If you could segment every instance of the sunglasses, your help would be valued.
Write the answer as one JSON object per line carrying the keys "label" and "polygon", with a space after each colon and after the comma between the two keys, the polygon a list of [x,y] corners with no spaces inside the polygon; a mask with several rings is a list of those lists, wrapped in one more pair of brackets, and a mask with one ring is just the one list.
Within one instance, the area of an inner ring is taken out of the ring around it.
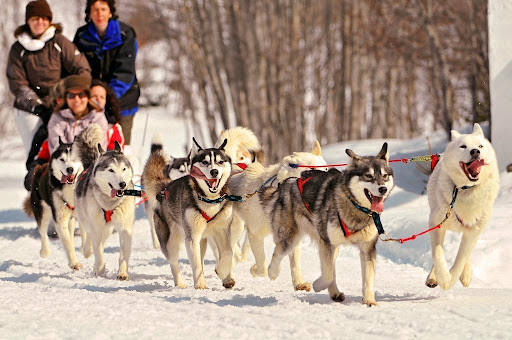
{"label": "sunglasses", "polygon": [[77,96],[81,99],[88,97],[88,93],[84,92],[86,91],[82,91],[77,93],[72,93],[70,92],[66,93],[66,98],[71,100],[75,98]]}

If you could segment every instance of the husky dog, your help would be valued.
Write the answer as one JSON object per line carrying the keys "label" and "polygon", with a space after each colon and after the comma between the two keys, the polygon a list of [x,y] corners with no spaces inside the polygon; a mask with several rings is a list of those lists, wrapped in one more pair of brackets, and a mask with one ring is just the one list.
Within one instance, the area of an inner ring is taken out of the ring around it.
{"label": "husky dog", "polygon": [[257,161],[262,163],[263,157],[263,151],[260,143],[254,132],[247,128],[243,127],[236,127],[234,128],[222,131],[216,144],[215,147],[219,147],[227,138],[228,142],[225,147],[225,152],[231,159],[233,168],[232,173],[237,173],[244,170],[248,165]]}
{"label": "husky dog", "polygon": [[369,306],[376,305],[374,293],[374,283],[376,259],[376,245],[378,233],[374,220],[367,213],[369,209],[380,214],[384,208],[383,203],[394,185],[393,172],[388,163],[387,142],[383,146],[377,156],[362,157],[347,149],[347,153],[351,158],[351,162],[343,173],[333,168],[327,172],[317,171],[305,171],[300,179],[287,179],[277,188],[265,188],[258,196],[272,222],[273,235],[276,245],[268,271],[269,278],[274,279],[279,275],[281,259],[294,250],[305,233],[318,243],[321,268],[321,276],[312,284],[316,292],[328,288],[331,299],[340,302],[344,300],[344,294],[337,289],[335,274],[335,263],[340,244],[352,244],[358,247],[360,251],[363,285],[362,290],[364,303]]}
{"label": "husky dog", "polygon": [[145,191],[148,197],[157,197],[158,202],[155,207],[154,214],[155,229],[160,243],[161,250],[170,264],[174,282],[177,287],[187,287],[182,280],[178,260],[181,245],[184,241],[192,270],[194,285],[196,289],[207,289],[204,275],[204,265],[203,261],[206,249],[206,239],[210,237],[214,239],[220,257],[216,267],[217,274],[223,281],[223,286],[227,288],[233,287],[235,283],[233,279],[228,277],[231,271],[233,253],[229,240],[229,227],[232,217],[232,201],[226,200],[227,194],[227,184],[231,171],[231,161],[224,151],[227,140],[217,148],[204,149],[193,139],[195,144],[193,149],[190,174],[170,182],[162,181],[161,167],[165,160],[161,152],[156,152],[150,155],[143,174]]}
{"label": "husky dog", "polygon": [[[82,170],[82,163],[74,150],[75,146],[71,143],[62,143],[59,137],[59,146],[51,156],[49,163],[42,165],[38,165],[34,173],[33,183],[30,195],[26,199],[24,203],[24,209],[27,215],[35,217],[41,238],[41,245],[40,256],[44,258],[48,257],[50,253],[47,231],[51,219],[53,219],[57,233],[66,253],[68,260],[68,264],[72,269],[77,270],[82,266],[78,261],[76,257],[74,245],[74,231],[75,227],[74,212],[75,207],[74,194],[77,174]],[[93,141],[94,144],[101,140],[101,135],[100,138]]]}
{"label": "husky dog", "polygon": [[95,259],[94,268],[94,276],[105,276],[105,261],[103,255],[105,242],[115,228],[119,232],[120,246],[119,269],[116,279],[123,280],[129,280],[128,263],[131,252],[132,234],[135,211],[135,205],[134,196],[124,196],[125,189],[133,189],[133,171],[130,163],[121,150],[121,146],[116,142],[115,149],[105,152],[99,143],[97,147],[96,159],[92,165],[85,169],[79,177],[75,193],[76,211],[77,219],[85,235],[85,245],[83,249],[84,256],[88,258],[94,250]]}
{"label": "husky dog", "polygon": [[[162,152],[161,157],[153,157],[153,161],[157,161],[164,160],[166,164],[162,164],[159,166],[155,164],[151,165],[147,162],[148,171],[153,171],[162,172],[163,177],[159,180],[166,183],[184,176],[188,175],[190,171],[190,153],[187,157],[179,158],[170,157],[167,161],[167,156],[163,153],[162,136],[158,134],[153,138],[150,150],[151,150],[151,154],[158,152]],[[156,197],[148,197],[144,204],[146,215],[149,221],[153,245],[155,249],[159,249],[160,247],[154,225],[154,209],[156,202]],[[143,176],[141,183],[144,187],[144,178]],[[153,177],[159,177],[159,174],[154,174]]]}
{"label": "husky dog", "polygon": [[[438,225],[445,217],[449,210],[451,202],[455,199],[452,213],[439,229],[435,229],[430,234],[433,263],[433,267],[426,281],[426,285],[433,288],[439,284],[445,290],[450,289],[459,279],[466,288],[472,280],[471,253],[482,232],[488,224],[499,189],[499,173],[495,153],[490,143],[484,136],[482,129],[475,123],[472,134],[463,135],[454,130],[450,131],[452,139],[430,177],[427,186],[430,209],[429,223],[431,227]],[[453,266],[449,270],[443,248],[444,239],[447,230],[462,233],[462,239]]]}
{"label": "husky dog", "polygon": [[[261,187],[268,186],[276,186],[289,177],[300,177],[301,173],[305,169],[291,167],[290,164],[294,164],[313,165],[318,166],[327,164],[321,155],[321,148],[319,142],[316,141],[311,153],[303,152],[296,152],[289,156],[283,158],[282,162],[266,168],[258,162],[249,165],[243,173],[235,176],[230,180],[229,187],[233,194],[237,195],[241,195],[258,191]],[[261,200],[256,197],[252,197],[243,202],[238,203],[234,206],[235,216],[239,215],[247,228],[250,246],[256,260],[256,264],[251,267],[251,272],[253,276],[268,276],[267,267],[265,262],[264,245],[264,237],[272,233],[272,225],[270,216],[264,210]],[[310,291],[311,285],[307,282],[305,282],[302,276],[300,263],[301,245],[299,241],[289,256],[293,286],[295,290],[303,290]],[[233,225],[239,222],[234,218]],[[236,226],[231,229],[237,230]],[[321,170],[326,170],[326,168],[321,168]]]}

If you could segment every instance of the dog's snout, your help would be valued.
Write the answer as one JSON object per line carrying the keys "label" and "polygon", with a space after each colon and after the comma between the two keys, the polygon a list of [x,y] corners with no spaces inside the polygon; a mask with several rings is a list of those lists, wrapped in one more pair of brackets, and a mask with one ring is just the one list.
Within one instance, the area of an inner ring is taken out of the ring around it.
{"label": "dog's snout", "polygon": [[378,188],[380,194],[383,195],[387,192],[387,187],[383,186],[381,186],[380,188],[379,186],[379,190]]}
{"label": "dog's snout", "polygon": [[219,171],[216,169],[212,169],[210,172],[211,176],[215,178],[218,176]]}
{"label": "dog's snout", "polygon": [[126,186],[126,182],[122,181],[124,182],[120,182],[119,185],[121,189],[124,189]]}
{"label": "dog's snout", "polygon": [[470,151],[470,155],[474,158],[478,157],[480,154],[480,150],[476,149],[473,149]]}
{"label": "dog's snout", "polygon": [[68,174],[73,174],[74,171],[72,170],[74,170],[73,167],[68,167],[66,170]]}

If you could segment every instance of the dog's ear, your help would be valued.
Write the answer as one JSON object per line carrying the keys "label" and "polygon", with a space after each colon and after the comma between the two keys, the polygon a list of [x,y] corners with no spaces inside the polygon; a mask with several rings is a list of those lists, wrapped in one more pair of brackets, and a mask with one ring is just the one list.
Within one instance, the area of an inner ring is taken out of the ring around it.
{"label": "dog's ear", "polygon": [[200,151],[204,149],[198,144],[198,143],[194,137],[193,138],[193,143],[194,141],[193,150],[192,154],[196,154]]}
{"label": "dog's ear", "polygon": [[224,139],[223,143],[222,143],[218,149],[220,150],[224,150],[224,146],[225,147],[227,143],[227,139]]}
{"label": "dog's ear", "polygon": [[114,150],[117,152],[120,152],[121,154],[122,150],[121,146],[117,140],[116,139],[115,144]]}
{"label": "dog's ear", "polygon": [[312,154],[318,156],[322,156],[320,142],[319,144],[318,140],[315,140],[315,142],[313,148],[311,152]]}
{"label": "dog's ear", "polygon": [[103,155],[105,152],[102,147],[100,143],[98,143],[97,148],[100,155]]}
{"label": "dog's ear", "polygon": [[59,137],[59,146],[63,144],[61,138],[60,134]]}
{"label": "dog's ear", "polygon": [[478,135],[483,137],[484,135],[483,131],[479,124],[475,122],[472,134],[474,135]]}
{"label": "dog's ear", "polygon": [[377,158],[383,159],[387,162],[389,158],[388,153],[388,146],[387,142],[384,142],[382,147],[380,151],[377,156]]}
{"label": "dog's ear", "polygon": [[356,161],[361,160],[361,157],[353,152],[351,149],[346,149],[346,151],[347,155],[351,157],[352,159]]}
{"label": "dog's ear", "polygon": [[460,137],[461,135],[458,131],[454,130],[451,130],[451,139],[452,141]]}
{"label": "dog's ear", "polygon": [[190,162],[191,159],[192,149],[191,149],[188,154],[187,157],[188,161]]}

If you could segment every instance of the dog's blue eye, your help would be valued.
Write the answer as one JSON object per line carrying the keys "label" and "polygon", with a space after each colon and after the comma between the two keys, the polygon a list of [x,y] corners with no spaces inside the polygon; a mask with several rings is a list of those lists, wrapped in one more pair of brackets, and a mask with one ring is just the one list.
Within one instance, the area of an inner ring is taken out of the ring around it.
{"label": "dog's blue eye", "polygon": [[465,145],[461,145],[460,147],[461,149],[465,149],[468,147]]}

